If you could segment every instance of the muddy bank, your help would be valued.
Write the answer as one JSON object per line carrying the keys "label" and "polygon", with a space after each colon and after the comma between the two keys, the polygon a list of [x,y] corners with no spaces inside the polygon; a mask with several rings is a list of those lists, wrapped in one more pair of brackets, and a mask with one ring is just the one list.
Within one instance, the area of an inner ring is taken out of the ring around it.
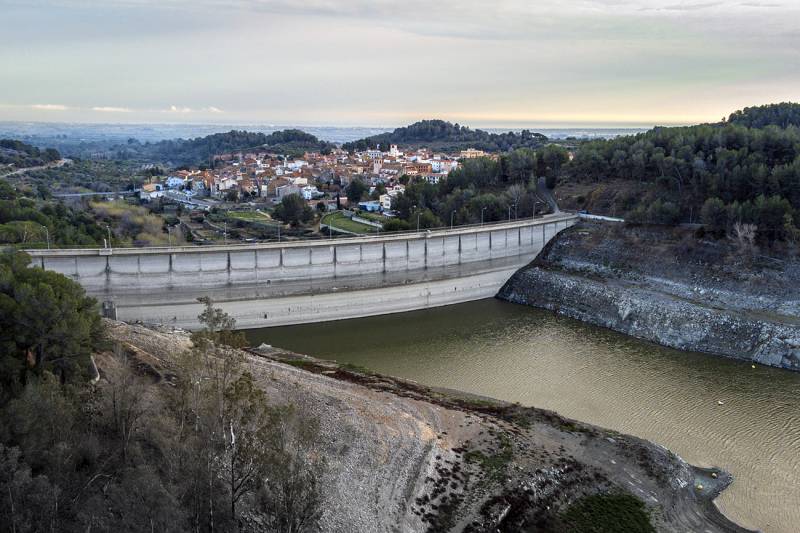
{"label": "muddy bank", "polygon": [[[323,444],[330,468],[325,485],[328,489],[322,523],[323,531],[570,531],[565,516],[574,505],[595,494],[631,495],[643,503],[656,531],[743,531],[718,512],[712,501],[731,481],[722,471],[696,469],[665,449],[642,440],[563,418],[555,413],[424,386],[263,346],[246,352],[246,363],[260,385],[275,402],[299,402],[321,420]],[[135,354],[143,370],[169,376],[176,354],[187,348],[188,338],[184,333],[109,322],[112,339],[124,343]]]}
{"label": "muddy bank", "polygon": [[800,264],[797,258],[771,257],[741,250],[731,242],[696,239],[690,231],[653,228],[632,228],[621,225],[582,222],[552,240],[533,263],[517,272],[499,292],[498,297],[513,302],[549,309],[564,315],[674,348],[711,353],[793,370],[800,370]]}

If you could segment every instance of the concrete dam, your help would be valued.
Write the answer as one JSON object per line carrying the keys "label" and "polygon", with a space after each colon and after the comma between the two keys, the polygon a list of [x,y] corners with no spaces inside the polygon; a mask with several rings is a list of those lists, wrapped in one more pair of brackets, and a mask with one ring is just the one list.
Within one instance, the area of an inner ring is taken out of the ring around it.
{"label": "concrete dam", "polygon": [[559,213],[541,218],[391,235],[297,241],[274,243],[179,247],[28,250],[34,265],[64,274],[82,285],[90,295],[98,299],[105,315],[125,321],[141,321],[191,329],[198,326],[197,316],[203,308],[196,298],[207,296],[236,319],[238,328],[254,328],[334,320],[408,311],[465,302],[494,296],[515,271],[530,262],[554,235],[577,222],[577,215]]}

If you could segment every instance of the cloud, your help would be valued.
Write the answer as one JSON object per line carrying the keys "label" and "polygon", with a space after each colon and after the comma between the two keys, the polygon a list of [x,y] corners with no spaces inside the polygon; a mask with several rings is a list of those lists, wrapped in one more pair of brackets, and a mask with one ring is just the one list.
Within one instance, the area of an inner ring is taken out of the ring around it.
{"label": "cloud", "polygon": [[129,113],[133,110],[128,108],[123,107],[103,106],[93,107],[92,111],[98,112],[113,113]]}
{"label": "cloud", "polygon": [[183,114],[192,113],[193,111],[191,108],[187,107],[181,107],[173,105],[171,105],[168,109],[164,110],[164,112],[169,113],[174,113]]}
{"label": "cloud", "polygon": [[50,111],[64,111],[69,110],[69,107],[64,105],[58,104],[34,104],[30,106],[32,109]]}
{"label": "cloud", "polygon": [[161,112],[168,113],[179,114],[202,113],[210,113],[219,114],[224,112],[219,108],[214,106],[210,106],[201,108],[193,108],[186,106],[180,106],[172,105]]}
{"label": "cloud", "polygon": [[703,10],[718,7],[722,5],[722,2],[708,2],[706,3],[686,3],[674,4],[661,7],[660,9],[667,11],[692,11]]}

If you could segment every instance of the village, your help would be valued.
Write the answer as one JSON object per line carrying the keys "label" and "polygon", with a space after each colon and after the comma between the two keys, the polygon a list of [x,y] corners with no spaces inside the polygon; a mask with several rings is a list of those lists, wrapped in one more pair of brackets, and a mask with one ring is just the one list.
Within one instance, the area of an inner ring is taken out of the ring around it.
{"label": "village", "polygon": [[[402,150],[392,143],[385,151],[378,148],[352,153],[336,148],[327,153],[312,152],[293,157],[257,150],[218,154],[212,158],[211,167],[183,168],[150,178],[141,188],[139,195],[141,202],[166,213],[177,212],[183,234],[188,241],[197,243],[234,240],[250,241],[280,239],[282,230],[284,238],[324,233],[329,236],[366,234],[383,231],[385,223],[396,215],[392,209],[393,201],[411,181],[422,181],[436,185],[460,165],[462,160],[490,156],[482,151],[471,148],[448,154],[434,153],[428,149]],[[301,203],[305,216],[287,217],[280,209],[281,204]]]}

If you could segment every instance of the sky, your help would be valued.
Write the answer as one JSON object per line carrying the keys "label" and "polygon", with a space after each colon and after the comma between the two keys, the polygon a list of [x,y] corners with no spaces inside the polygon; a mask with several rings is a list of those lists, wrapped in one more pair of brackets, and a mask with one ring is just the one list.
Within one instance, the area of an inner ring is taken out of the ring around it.
{"label": "sky", "polygon": [[715,121],[745,106],[800,99],[800,0],[370,0],[0,0],[0,120],[57,122],[186,123],[350,125],[402,125],[424,118],[439,118],[474,126],[648,126]]}

